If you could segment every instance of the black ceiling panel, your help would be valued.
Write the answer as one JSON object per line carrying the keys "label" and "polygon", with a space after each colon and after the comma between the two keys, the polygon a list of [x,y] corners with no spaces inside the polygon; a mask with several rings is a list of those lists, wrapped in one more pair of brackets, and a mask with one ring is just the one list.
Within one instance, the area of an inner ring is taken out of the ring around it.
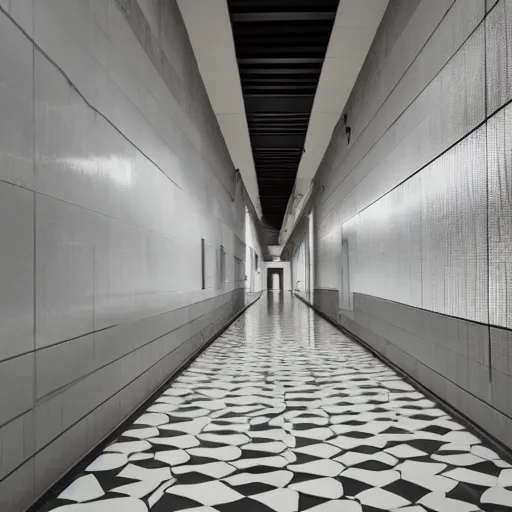
{"label": "black ceiling panel", "polygon": [[228,0],[237,57],[263,213],[266,243],[270,245],[276,244],[303,150],[313,102],[335,17],[339,0]]}

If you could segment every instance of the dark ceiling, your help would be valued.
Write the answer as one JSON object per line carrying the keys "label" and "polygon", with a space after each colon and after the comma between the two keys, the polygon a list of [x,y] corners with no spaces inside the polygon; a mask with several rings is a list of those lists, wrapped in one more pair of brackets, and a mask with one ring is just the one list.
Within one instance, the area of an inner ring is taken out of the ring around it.
{"label": "dark ceiling", "polygon": [[265,243],[276,246],[279,232],[292,190],[303,149],[313,101],[331,33],[339,0],[228,0],[248,124],[257,176],[265,230]]}

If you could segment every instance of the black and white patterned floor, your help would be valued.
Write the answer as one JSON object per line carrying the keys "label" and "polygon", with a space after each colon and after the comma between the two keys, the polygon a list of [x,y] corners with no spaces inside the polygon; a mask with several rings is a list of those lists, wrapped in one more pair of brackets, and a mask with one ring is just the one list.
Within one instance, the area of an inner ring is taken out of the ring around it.
{"label": "black and white patterned floor", "polygon": [[313,512],[435,511],[439,512],[512,511],[512,467],[478,439],[355,342],[351,341],[297,299],[276,292],[263,296],[207,350],[114,442],[103,451],[61,494],[42,509],[63,512],[170,512],[182,510],[198,512],[290,512],[307,510]]}

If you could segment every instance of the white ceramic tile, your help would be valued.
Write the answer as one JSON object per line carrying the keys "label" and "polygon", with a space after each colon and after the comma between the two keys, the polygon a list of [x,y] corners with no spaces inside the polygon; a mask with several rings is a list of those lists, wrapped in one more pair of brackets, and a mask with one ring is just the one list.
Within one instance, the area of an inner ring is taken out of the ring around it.
{"label": "white ceramic tile", "polygon": [[472,484],[479,485],[487,487],[494,487],[498,485],[498,481],[497,477],[469,469],[465,468],[457,468],[450,471],[443,473],[444,477],[453,479],[457,481]]}
{"label": "white ceramic tile", "polygon": [[155,489],[161,485],[161,481],[148,479],[133,483],[119,486],[112,489],[112,492],[115,492],[119,494],[126,495],[136,498],[142,499],[143,498],[154,491]]}
{"label": "white ceramic tile", "polygon": [[289,461],[283,456],[276,456],[274,457],[266,457],[246,459],[236,460],[232,463],[236,468],[241,469],[245,469],[260,466],[267,466],[271,467],[282,468],[286,466]]}
{"label": "white ceramic tile", "polygon": [[128,463],[128,457],[123,453],[104,453],[99,456],[90,463],[86,470],[87,471],[95,472],[100,471],[107,471],[118,468],[124,466]]}
{"label": "white ceramic tile", "polygon": [[248,450],[264,452],[275,454],[281,453],[288,448],[284,443],[277,441],[273,442],[267,442],[249,443],[242,445],[242,450]]}
{"label": "white ceramic tile", "polygon": [[214,481],[197,484],[181,485],[174,485],[165,491],[170,494],[181,496],[198,501],[206,505],[213,506],[236,501],[242,498],[242,495],[219,481]]}
{"label": "white ceramic tile", "polygon": [[290,488],[305,494],[330,499],[337,499],[343,496],[343,485],[339,481],[332,478],[320,478],[290,485]]}
{"label": "white ceramic tile", "polygon": [[158,436],[159,432],[157,428],[151,427],[146,428],[141,428],[124,431],[122,435],[125,437],[128,437],[140,439],[149,439],[147,438]]}
{"label": "white ceramic tile", "polygon": [[430,509],[439,512],[449,512],[455,510],[463,512],[472,512],[480,510],[478,506],[472,504],[449,498],[443,493],[432,493],[425,496],[417,502],[422,505],[424,505]]}
{"label": "white ceramic tile", "polygon": [[334,477],[340,474],[344,468],[343,464],[327,459],[317,460],[300,464],[290,465],[288,467],[289,470],[299,473],[305,473],[313,475],[323,476],[328,477]]}
{"label": "white ceramic tile", "polygon": [[190,459],[190,457],[184,450],[178,449],[177,450],[159,451],[155,454],[155,459],[165,463],[172,467],[177,465],[187,463]]}
{"label": "white ceramic tile", "polygon": [[141,452],[149,450],[151,448],[151,444],[145,440],[140,441],[118,442],[107,447],[104,451],[113,452],[118,452],[124,454],[129,454]]}
{"label": "white ceramic tile", "polygon": [[198,439],[209,442],[230,445],[235,446],[246,445],[251,439],[245,435],[241,434],[224,435],[207,433],[198,435]]}
{"label": "white ceramic tile", "polygon": [[298,511],[299,503],[299,493],[290,489],[277,489],[267,492],[251,496],[251,498],[260,502],[277,512],[294,512]]}
{"label": "white ceramic tile", "polygon": [[470,453],[462,453],[464,454],[442,455],[435,454],[431,457],[435,460],[438,461],[455,466],[465,467],[477,464],[484,460]]}
{"label": "white ceramic tile", "polygon": [[148,499],[148,503],[150,507],[153,507],[163,496],[166,489],[171,485],[177,481],[174,478],[173,480],[166,482],[162,483],[153,493]]}
{"label": "white ceramic tile", "polygon": [[[255,474],[251,473],[242,473],[226,478],[225,480],[230,486],[235,486],[245,485],[251,483],[262,483],[278,487],[286,487],[293,477],[293,473],[290,471],[274,471],[269,473],[259,473]],[[292,470],[291,466],[289,469]]]}
{"label": "white ceramic tile", "polygon": [[137,424],[145,425],[158,426],[166,424],[169,422],[169,418],[164,414],[152,413],[144,414],[137,419],[136,419],[134,423]]}
{"label": "white ceramic tile", "polygon": [[179,467],[173,468],[173,472],[177,475],[182,474],[186,474],[190,472],[196,472],[218,479],[225,477],[235,471],[235,468],[231,465],[224,462],[214,462],[210,463],[195,465],[184,465]]}
{"label": "white ceramic tile", "polygon": [[343,477],[351,478],[368,484],[374,487],[383,487],[390,484],[395,481],[400,479],[400,472],[392,470],[375,471],[356,468],[350,468],[342,472]]}
{"label": "white ceramic tile", "polygon": [[391,510],[396,508],[403,507],[410,504],[410,502],[404,498],[383,489],[377,488],[373,488],[362,492],[357,495],[357,499],[364,505],[371,506],[377,508],[383,508],[386,510]]}
{"label": "white ceramic tile", "polygon": [[136,453],[129,456],[128,459],[131,463],[131,461],[136,461],[147,460],[155,458],[154,454],[150,453]]}
{"label": "white ceramic tile", "polygon": [[313,444],[300,448],[295,448],[294,451],[308,455],[324,458],[330,458],[341,452],[341,450],[331,445],[327,444],[317,443],[319,444]]}
{"label": "white ceramic tile", "polygon": [[241,449],[237,447],[225,446],[227,447],[209,448],[192,448],[187,450],[190,455],[195,456],[208,458],[217,460],[222,461],[231,461],[235,460],[239,458],[241,454]]}
{"label": "white ceramic tile", "polygon": [[170,480],[172,476],[170,468],[146,468],[139,466],[135,464],[129,464],[116,476],[123,478],[142,481],[147,480],[156,481],[161,482],[166,480]]}
{"label": "white ceramic tile", "polygon": [[90,501],[101,497],[105,494],[101,486],[97,480],[93,475],[87,475],[79,478],[66,488],[59,496],[60,499],[63,499],[78,502]]}
{"label": "white ceramic tile", "polygon": [[206,426],[210,424],[210,420],[207,418],[200,418],[190,421],[185,421],[175,422],[171,424],[162,424],[158,427],[163,430],[170,430],[182,432],[185,432],[189,434],[196,435],[200,433]]}
{"label": "white ceramic tile", "polygon": [[498,505],[509,506],[512,502],[512,491],[505,489],[501,487],[493,487],[485,491],[481,497],[481,503],[488,503]]}
{"label": "white ceramic tile", "polygon": [[402,444],[403,445],[398,445],[391,448],[384,450],[391,455],[396,457],[400,459],[406,459],[425,456],[425,452],[422,451],[411,446],[406,445]]}
{"label": "white ceramic tile", "polygon": [[155,445],[161,445],[172,446],[177,448],[184,449],[196,447],[200,445],[199,440],[194,436],[186,434],[186,435],[173,436],[169,437],[161,437],[149,438],[148,441]]}
{"label": "white ceramic tile", "polygon": [[398,459],[384,452],[378,452],[374,454],[366,454],[353,451],[348,451],[342,455],[333,460],[335,460],[341,463],[345,466],[351,466],[359,464],[370,460],[374,460],[390,466],[392,467],[398,464]]}

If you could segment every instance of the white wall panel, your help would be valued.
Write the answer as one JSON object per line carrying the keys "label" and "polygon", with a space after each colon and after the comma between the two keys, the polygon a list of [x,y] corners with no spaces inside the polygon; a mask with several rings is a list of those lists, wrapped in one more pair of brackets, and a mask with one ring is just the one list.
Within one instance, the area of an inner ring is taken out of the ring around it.
{"label": "white wall panel", "polygon": [[0,181],[0,340],[0,361],[33,350],[34,346],[34,270],[33,266],[34,258],[34,193]]}
{"label": "white wall panel", "polygon": [[93,332],[94,255],[97,214],[82,208],[42,195],[36,196],[36,346],[41,347]]}
{"label": "white wall panel", "polygon": [[34,10],[34,0],[0,0],[0,7],[4,9],[22,28],[27,34],[31,36],[33,32]]}
{"label": "white wall panel", "polygon": [[[458,0],[448,12],[431,37],[417,56],[375,115],[359,138],[352,137],[351,145],[347,148],[345,139],[329,165],[319,169],[318,180],[326,186],[325,196],[319,205],[319,216],[331,215],[336,204],[343,201],[348,192],[358,186],[358,210],[366,206],[434,158],[451,144],[466,133],[468,125],[473,127],[484,119],[485,67],[484,58],[485,48],[482,42],[484,31],[481,25],[475,34],[471,34],[484,16],[484,5],[478,0]],[[352,129],[362,112],[358,108],[354,113],[355,118],[348,122]],[[386,63],[392,68],[398,56],[388,56]],[[396,43],[403,51],[406,41]],[[407,44],[415,37],[409,32]],[[409,23],[419,23],[419,18],[415,18]],[[366,183],[357,186],[367,176]],[[458,80],[452,80],[455,72]]]}
{"label": "white wall panel", "polygon": [[[145,17],[134,0],[128,13],[125,0],[0,0],[0,325],[0,384],[16,388],[16,393],[4,393],[0,399],[0,439],[13,445],[0,459],[0,508],[15,512],[21,511],[90,449],[245,305],[243,277],[235,275],[235,257],[243,263],[245,256],[245,189],[235,172],[205,92],[176,2],[143,1]],[[219,287],[219,246],[226,252],[226,281]],[[206,290],[201,287],[201,237],[205,240]],[[252,242],[261,255],[253,225]]]}
{"label": "white wall panel", "polygon": [[[16,184],[31,187],[33,182],[33,48],[31,43],[15,25],[5,16],[0,11],[0,46],[2,50],[0,54],[0,117],[1,121],[0,126],[0,179]],[[2,1],[0,5],[10,2]]]}

